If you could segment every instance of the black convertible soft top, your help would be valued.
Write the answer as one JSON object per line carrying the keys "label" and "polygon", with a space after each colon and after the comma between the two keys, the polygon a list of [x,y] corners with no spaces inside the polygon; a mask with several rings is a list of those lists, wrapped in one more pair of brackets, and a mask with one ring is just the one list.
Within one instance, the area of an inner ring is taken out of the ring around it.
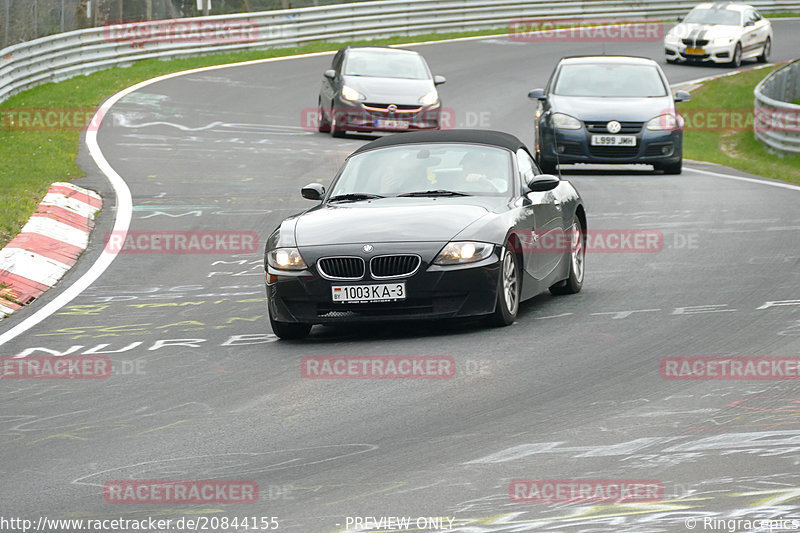
{"label": "black convertible soft top", "polygon": [[464,143],[481,144],[501,147],[514,151],[526,147],[516,136],[503,132],[492,130],[462,129],[453,129],[441,131],[429,131],[398,133],[377,139],[362,146],[355,151],[351,155],[371,150],[390,146],[426,143]]}

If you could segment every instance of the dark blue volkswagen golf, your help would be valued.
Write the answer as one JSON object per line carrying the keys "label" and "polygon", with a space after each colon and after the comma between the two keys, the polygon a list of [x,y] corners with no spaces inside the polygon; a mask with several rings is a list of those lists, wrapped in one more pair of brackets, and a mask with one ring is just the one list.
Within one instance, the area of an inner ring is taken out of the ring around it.
{"label": "dark blue volkswagen golf", "polygon": [[559,164],[589,163],[616,164],[643,163],[669,174],[681,174],[683,121],[678,112],[675,103],[690,99],[688,93],[679,91],[673,96],[664,73],[656,62],[647,58],[620,56],[585,56],[563,58],[556,67],[545,89],[531,90],[528,97],[539,101],[535,117],[535,157],[543,171],[553,173]]}

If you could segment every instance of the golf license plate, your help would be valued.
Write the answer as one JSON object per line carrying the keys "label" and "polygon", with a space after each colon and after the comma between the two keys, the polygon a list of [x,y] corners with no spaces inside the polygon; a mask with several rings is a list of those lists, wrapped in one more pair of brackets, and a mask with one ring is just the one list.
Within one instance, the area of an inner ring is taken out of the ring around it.
{"label": "golf license plate", "polygon": [[624,135],[592,135],[591,142],[592,146],[636,146],[636,136]]}
{"label": "golf license plate", "polygon": [[409,123],[408,121],[388,119],[376,119],[374,124],[376,128],[389,129],[400,130],[404,130],[409,128]]}
{"label": "golf license plate", "polygon": [[406,300],[405,282],[395,282],[397,283],[379,284],[347,285],[336,285],[332,286],[332,298],[334,302],[347,303],[364,303],[389,302]]}
{"label": "golf license plate", "polygon": [[702,48],[692,48],[688,47],[685,52],[686,54],[699,55],[704,55],[705,53],[704,49]]}

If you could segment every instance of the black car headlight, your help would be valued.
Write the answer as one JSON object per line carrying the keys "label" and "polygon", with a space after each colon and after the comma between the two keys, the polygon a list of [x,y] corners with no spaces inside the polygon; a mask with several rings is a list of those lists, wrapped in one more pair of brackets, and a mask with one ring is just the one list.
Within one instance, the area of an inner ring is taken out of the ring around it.
{"label": "black car headlight", "polygon": [[553,126],[557,129],[570,130],[576,130],[581,128],[581,122],[577,119],[569,115],[562,113],[555,112],[552,116],[552,122]]}
{"label": "black car headlight", "polygon": [[492,254],[494,248],[493,244],[478,242],[465,241],[463,242],[450,242],[442,249],[434,260],[434,264],[441,265],[452,265],[470,263],[479,261],[488,257]]}
{"label": "black car headlight", "polygon": [[267,252],[267,263],[273,268],[280,270],[303,270],[308,268],[299,251],[297,248],[277,248]]}

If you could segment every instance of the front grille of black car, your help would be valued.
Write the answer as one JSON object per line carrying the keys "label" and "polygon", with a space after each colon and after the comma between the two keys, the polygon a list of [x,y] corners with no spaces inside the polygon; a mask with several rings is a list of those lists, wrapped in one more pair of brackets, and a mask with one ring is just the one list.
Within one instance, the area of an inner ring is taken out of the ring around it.
{"label": "front grille of black car", "polygon": [[[388,109],[391,104],[381,103],[368,103],[366,102],[362,104],[365,109],[382,113],[390,113],[389,109]],[[395,113],[401,113],[401,114],[417,112],[421,110],[423,106],[417,105],[401,105],[397,104]]]}
{"label": "front grille of black car", "polygon": [[706,46],[709,42],[709,40],[703,39],[694,40],[690,39],[682,39],[682,43],[685,45],[692,47],[701,47]]}
{"label": "front grille of black car", "polygon": [[363,259],[359,257],[326,257],[319,260],[316,267],[322,276],[329,279],[352,280],[357,280],[362,279],[365,273],[365,263]]}
{"label": "front grille of black car", "polygon": [[420,265],[421,261],[420,257],[416,255],[385,255],[383,256],[377,256],[371,259],[370,264],[370,273],[373,278],[380,279],[407,277],[416,272]]}
{"label": "front grille of black car", "polygon": [[[609,134],[607,127],[608,121],[585,121],[586,128],[590,133],[601,134]],[[634,134],[640,132],[644,123],[642,122],[620,121],[621,129],[617,134]]]}
{"label": "front grille of black car", "polygon": [[633,157],[637,155],[638,151],[638,147],[634,146],[589,146],[590,153],[594,156],[607,157]]}

